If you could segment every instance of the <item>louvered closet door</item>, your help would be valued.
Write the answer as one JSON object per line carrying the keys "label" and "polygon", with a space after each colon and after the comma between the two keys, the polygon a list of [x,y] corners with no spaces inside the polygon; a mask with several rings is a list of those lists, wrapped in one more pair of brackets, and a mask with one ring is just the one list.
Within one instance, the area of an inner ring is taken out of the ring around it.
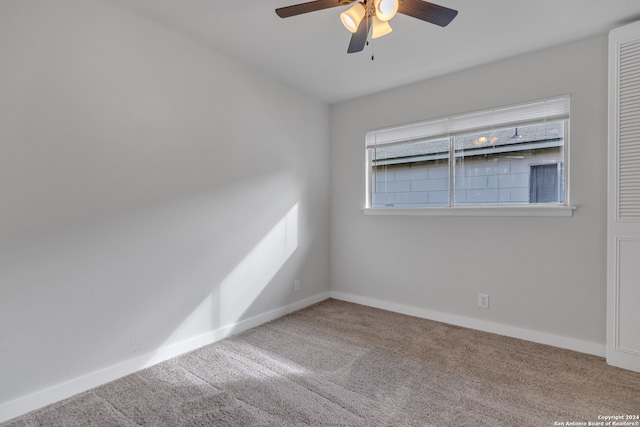
{"label": "louvered closet door", "polygon": [[609,158],[608,234],[607,315],[607,360],[609,364],[640,372],[640,21],[611,31],[609,37],[610,70],[609,75]]}

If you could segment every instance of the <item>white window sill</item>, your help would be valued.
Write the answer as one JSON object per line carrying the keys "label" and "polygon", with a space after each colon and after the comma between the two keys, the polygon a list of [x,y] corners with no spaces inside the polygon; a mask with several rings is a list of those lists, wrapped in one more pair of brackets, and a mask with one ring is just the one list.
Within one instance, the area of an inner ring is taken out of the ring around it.
{"label": "white window sill", "polygon": [[497,217],[519,216],[524,217],[552,217],[571,217],[576,207],[572,206],[558,205],[541,205],[537,206],[527,205],[523,205],[511,206],[468,206],[446,207],[417,207],[413,208],[393,207],[385,208],[381,207],[373,208],[364,208],[362,212],[366,215],[391,215],[414,216],[474,216]]}

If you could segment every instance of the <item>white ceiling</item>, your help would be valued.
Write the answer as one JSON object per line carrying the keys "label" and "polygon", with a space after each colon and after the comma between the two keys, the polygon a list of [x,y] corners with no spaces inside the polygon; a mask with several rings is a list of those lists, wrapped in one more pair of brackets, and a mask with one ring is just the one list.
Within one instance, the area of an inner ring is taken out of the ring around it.
{"label": "white ceiling", "polygon": [[[115,1],[192,38],[264,71],[315,98],[328,103],[334,103],[500,59],[600,33],[604,33],[617,26],[640,18],[640,0],[435,0],[437,4],[458,10],[459,14],[448,27],[442,28],[399,13],[391,22],[394,32],[376,40],[361,53],[346,54],[351,34],[340,24],[339,15],[344,6],[283,19],[274,14],[276,8],[304,2],[292,0],[116,0]],[[370,60],[373,51],[376,59]]]}

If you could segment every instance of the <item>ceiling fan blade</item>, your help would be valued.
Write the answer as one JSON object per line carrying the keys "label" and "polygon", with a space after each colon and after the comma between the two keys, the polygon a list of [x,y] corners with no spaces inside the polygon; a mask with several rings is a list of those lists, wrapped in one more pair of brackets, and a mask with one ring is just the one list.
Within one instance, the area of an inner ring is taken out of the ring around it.
{"label": "ceiling fan blade", "polygon": [[360,52],[364,49],[369,32],[371,28],[372,19],[370,15],[367,18],[363,19],[360,23],[356,32],[352,36],[348,48],[347,52],[350,53]]}
{"label": "ceiling fan blade", "polygon": [[420,0],[403,0],[400,4],[398,12],[443,27],[447,26],[457,15],[458,11],[431,3]]}
{"label": "ceiling fan blade", "polygon": [[276,14],[282,18],[284,18],[330,8],[349,4],[356,0],[316,0],[308,2],[280,8],[275,10]]}

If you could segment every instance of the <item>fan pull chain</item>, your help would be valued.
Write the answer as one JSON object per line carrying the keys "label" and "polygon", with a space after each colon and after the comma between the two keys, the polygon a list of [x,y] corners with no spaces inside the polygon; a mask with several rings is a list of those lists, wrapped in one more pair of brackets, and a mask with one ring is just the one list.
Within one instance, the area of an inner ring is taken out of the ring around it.
{"label": "fan pull chain", "polygon": [[371,60],[373,61],[375,59],[374,50],[374,45],[373,40],[372,38],[371,43],[367,40],[367,44],[368,46],[370,43],[371,48]]}
{"label": "fan pull chain", "polygon": [[[367,39],[366,44],[371,46],[371,59],[373,62],[374,58],[373,40],[373,38],[372,37],[371,39]],[[368,28],[367,34],[371,34],[369,29]],[[367,21],[370,22],[372,21]],[[372,23],[371,24],[372,26]]]}

